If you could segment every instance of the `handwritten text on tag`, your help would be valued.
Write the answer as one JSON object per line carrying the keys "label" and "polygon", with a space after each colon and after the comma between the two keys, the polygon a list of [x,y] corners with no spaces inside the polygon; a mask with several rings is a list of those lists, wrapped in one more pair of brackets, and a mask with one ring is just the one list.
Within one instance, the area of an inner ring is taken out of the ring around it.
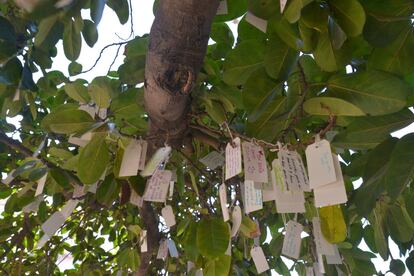
{"label": "handwritten text on tag", "polygon": [[290,257],[294,259],[298,259],[300,255],[301,243],[301,234],[303,230],[303,226],[300,224],[292,220],[287,223],[286,228],[286,232],[285,237],[283,242],[282,253],[284,255]]}
{"label": "handwritten text on tag", "polygon": [[308,146],[306,150],[306,157],[308,168],[310,188],[314,188],[329,184],[336,181],[337,177],[335,172],[334,163],[332,158],[332,154],[329,142],[326,140],[322,140]]}
{"label": "handwritten text on tag", "polygon": [[229,215],[229,211],[227,205],[227,195],[226,186],[225,184],[221,184],[219,187],[219,193],[220,203],[222,211],[223,219],[225,222],[229,220],[230,216]]}
{"label": "handwritten text on tag", "polygon": [[258,246],[259,247],[253,247],[250,252],[250,254],[255,264],[256,269],[258,273],[259,274],[264,272],[265,271],[269,270],[269,266],[264,254],[263,250],[262,248]]}
{"label": "handwritten text on tag", "polygon": [[247,179],[244,183],[244,194],[243,199],[246,214],[252,212],[263,209],[262,190],[256,188],[253,181],[247,181]]}
{"label": "handwritten text on tag", "polygon": [[226,175],[225,180],[229,179],[237,175],[242,172],[241,144],[240,139],[238,137],[233,140],[233,146],[231,143],[227,144],[225,152],[225,156],[226,164],[225,162],[226,171]]}
{"label": "handwritten text on tag", "polygon": [[256,182],[264,183],[268,181],[267,169],[265,155],[263,150],[261,147],[249,142],[243,142],[242,147],[244,166],[245,180],[248,180]]}
{"label": "handwritten text on tag", "polygon": [[169,185],[171,178],[172,174],[171,171],[165,170],[157,170],[147,182],[146,188],[144,193],[143,198],[146,201],[159,202],[165,202],[169,189]]}

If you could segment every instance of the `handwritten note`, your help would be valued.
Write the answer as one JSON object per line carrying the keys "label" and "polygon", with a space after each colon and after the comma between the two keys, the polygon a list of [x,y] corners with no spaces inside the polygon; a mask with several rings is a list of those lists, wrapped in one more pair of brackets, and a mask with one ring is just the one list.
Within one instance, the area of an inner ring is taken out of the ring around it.
{"label": "handwritten note", "polygon": [[265,33],[266,33],[267,29],[267,21],[254,15],[250,12],[247,12],[245,17],[246,21],[261,31]]}
{"label": "handwritten note", "polygon": [[168,239],[167,244],[169,251],[170,256],[173,258],[177,258],[179,257],[178,250],[177,250],[175,242],[171,239]]}
{"label": "handwritten note", "polygon": [[233,141],[233,145],[230,143],[227,144],[225,152],[225,178],[226,180],[231,178],[237,175],[242,172],[242,162],[241,149],[241,145],[240,138],[236,137]]}
{"label": "handwritten note", "polygon": [[270,269],[267,261],[262,248],[259,246],[255,247],[253,247],[250,252],[250,254],[254,262],[258,274],[262,273]]}
{"label": "handwritten note", "polygon": [[201,164],[202,163],[207,167],[212,170],[216,169],[216,168],[224,165],[225,159],[222,154],[221,154],[216,151],[212,151],[201,159],[200,160]]}
{"label": "handwritten note", "polygon": [[310,191],[309,181],[304,167],[303,162],[299,154],[295,151],[284,150],[280,150],[278,155],[279,161],[281,165],[286,187],[287,190],[292,191]]}
{"label": "handwritten note", "polygon": [[146,164],[144,169],[141,173],[141,175],[145,177],[153,175],[155,171],[159,168],[160,164],[164,162],[168,157],[171,152],[171,147],[167,146],[166,147],[160,148],[155,153],[147,164]]}
{"label": "handwritten note", "polygon": [[323,255],[334,255],[335,253],[334,246],[327,241],[326,240],[323,236],[321,229],[320,223],[320,219],[318,217],[314,217],[312,220],[313,232],[316,249],[317,253]]}
{"label": "handwritten note", "polygon": [[161,211],[162,215],[168,228],[169,228],[173,227],[176,223],[175,216],[172,208],[170,205],[166,205]]}
{"label": "handwritten note", "polygon": [[264,151],[261,147],[249,142],[242,142],[242,149],[244,165],[245,180],[248,180],[261,183],[264,183],[268,181],[267,167],[266,162]]}
{"label": "handwritten note", "polygon": [[171,171],[165,170],[157,170],[147,182],[146,188],[144,193],[143,198],[146,201],[159,202],[165,202],[169,189],[169,185],[171,178],[172,174]]}
{"label": "handwritten note", "polygon": [[347,202],[347,196],[344,182],[339,160],[337,155],[333,154],[332,157],[336,174],[339,178],[334,182],[330,184],[314,188],[315,204],[317,208],[328,206],[345,203]]}
{"label": "handwritten note", "polygon": [[294,259],[298,259],[300,255],[301,243],[301,234],[303,230],[303,226],[301,224],[291,220],[287,223],[286,228],[286,233],[284,238],[282,250],[282,254],[288,257],[290,257]]}
{"label": "handwritten note", "polygon": [[307,161],[309,177],[310,187],[312,189],[335,182],[337,178],[335,171],[334,164],[332,157],[332,154],[329,142],[326,140],[322,140],[308,146],[305,152]]}
{"label": "handwritten note", "polygon": [[141,153],[142,148],[140,142],[134,139],[132,139],[124,151],[120,168],[119,172],[119,176],[122,177],[132,176],[136,176],[138,173],[140,163]]}
{"label": "handwritten note", "polygon": [[333,255],[326,255],[326,260],[327,264],[340,265],[342,264],[342,259],[337,246],[336,244],[333,245],[334,253]]}
{"label": "handwritten note", "polygon": [[43,193],[45,182],[46,184],[47,174],[47,173],[41,177],[37,182],[37,186],[35,194],[35,196],[41,195]]}
{"label": "handwritten note", "polygon": [[219,196],[221,209],[222,211],[223,219],[225,222],[229,220],[230,218],[229,211],[227,205],[227,195],[226,186],[225,184],[221,184],[219,187]]}
{"label": "handwritten note", "polygon": [[261,210],[263,207],[262,190],[256,188],[253,181],[249,181],[247,179],[244,183],[243,188],[244,191],[243,196],[243,200],[245,211],[246,214],[259,210]]}

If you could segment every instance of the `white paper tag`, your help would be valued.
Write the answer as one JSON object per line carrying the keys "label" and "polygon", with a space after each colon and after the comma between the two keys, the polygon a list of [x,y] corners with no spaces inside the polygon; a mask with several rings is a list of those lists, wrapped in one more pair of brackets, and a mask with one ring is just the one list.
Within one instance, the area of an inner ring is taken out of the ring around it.
{"label": "white paper tag", "polygon": [[282,14],[284,10],[287,2],[287,0],[280,0],[280,10]]}
{"label": "white paper tag", "polygon": [[223,218],[223,219],[225,222],[229,220],[230,218],[229,211],[227,205],[227,197],[226,186],[225,184],[221,184],[219,187],[219,194],[220,202]]}
{"label": "white paper tag", "polygon": [[83,147],[87,145],[92,138],[92,132],[87,132],[82,135],[83,136],[78,137],[74,135],[70,135],[68,141],[69,143]]}
{"label": "white paper tag", "polygon": [[337,155],[333,154],[332,157],[334,164],[336,174],[338,177],[337,181],[330,184],[319,187],[314,189],[315,205],[317,208],[334,205],[345,203],[347,202],[347,196],[344,182],[340,164],[339,160]]}
{"label": "white paper tag", "polygon": [[140,245],[141,253],[146,252],[148,251],[147,238],[147,230],[142,230],[140,234],[140,241],[141,247]]}
{"label": "white paper tag", "polygon": [[37,186],[35,194],[35,197],[42,194],[43,193],[44,185],[45,185],[48,173],[47,173],[41,177],[37,182]]}
{"label": "white paper tag", "polygon": [[256,189],[256,188],[253,181],[248,181],[247,179],[244,183],[243,188],[244,192],[243,195],[243,200],[245,211],[246,214],[259,210],[263,208],[262,192],[260,189]]}
{"label": "white paper tag", "polygon": [[6,178],[3,180],[1,181],[5,184],[8,185],[12,182],[14,178],[13,173],[14,175],[15,170],[11,170],[13,171],[10,171]]}
{"label": "white paper tag", "polygon": [[301,234],[303,230],[303,226],[301,224],[291,220],[287,223],[286,228],[286,233],[284,238],[282,250],[282,254],[288,257],[290,257],[294,259],[298,259],[300,255],[301,243]]}
{"label": "white paper tag", "polygon": [[305,270],[306,276],[314,276],[314,272],[313,267],[307,266],[306,265]]}
{"label": "white paper tag", "polygon": [[200,158],[200,162],[204,164],[207,167],[212,170],[216,169],[216,168],[224,165],[225,161],[225,159],[222,154],[221,154],[216,151],[212,151],[201,159]]}
{"label": "white paper tag", "polygon": [[141,155],[139,163],[139,170],[144,170],[146,165],[146,157],[147,153],[148,145],[147,141],[143,140],[140,140],[141,146]]}
{"label": "white paper tag", "polygon": [[[88,186],[88,185],[83,186],[88,190],[86,191],[94,194],[96,194],[97,189],[98,185],[98,182],[100,181],[97,182],[93,184]],[[101,179],[102,181],[102,178]]]}
{"label": "white paper tag", "polygon": [[[228,247],[225,253],[225,255],[230,256],[231,256],[232,242],[232,240],[230,236]],[[229,223],[227,223],[229,231],[230,234],[231,232],[231,227]]]}
{"label": "white paper tag", "polygon": [[82,110],[86,112],[93,118],[95,117],[95,108],[92,106],[90,106],[86,104],[84,105],[82,105],[77,109]]}
{"label": "white paper tag", "polygon": [[61,210],[62,211],[60,211],[62,215],[65,219],[65,220],[71,215],[73,211],[76,207],[79,202],[80,201],[75,199],[72,199],[68,200]]}
{"label": "white paper tag", "polygon": [[265,155],[263,150],[261,147],[249,142],[242,142],[242,149],[244,165],[245,180],[248,180],[256,182],[264,183],[268,181],[268,177],[267,170]]}
{"label": "white paper tag", "polygon": [[170,256],[173,258],[178,258],[179,256],[178,251],[177,249],[174,241],[170,239],[168,239],[167,244]]}
{"label": "white paper tag", "polygon": [[24,213],[37,212],[40,204],[43,200],[43,197],[41,196],[39,196],[35,198],[34,201],[33,201],[22,208],[22,210]]}
{"label": "white paper tag", "polygon": [[167,146],[157,150],[155,154],[152,157],[150,161],[146,164],[144,169],[141,173],[141,175],[145,177],[153,175],[154,173],[158,168],[160,164],[166,160],[171,152],[171,147]]}
{"label": "white paper tag", "polygon": [[20,89],[16,89],[16,92],[15,93],[12,101],[14,102],[19,101],[20,97]]}
{"label": "white paper tag", "polygon": [[235,237],[237,234],[241,225],[242,219],[242,214],[241,209],[239,206],[235,206],[233,209],[232,214],[232,222],[231,237]]}
{"label": "white paper tag", "polygon": [[317,268],[318,268],[316,272],[315,270],[315,273],[317,276],[322,275],[325,273],[324,263],[323,260],[323,256],[320,254],[318,254],[317,258],[318,260],[316,264],[317,264]]}
{"label": "white paper tag", "polygon": [[143,197],[144,201],[161,202],[165,202],[169,189],[169,185],[171,178],[172,174],[171,171],[167,170],[157,170],[147,182],[147,183]]}
{"label": "white paper tag", "polygon": [[170,205],[166,205],[161,211],[163,217],[168,228],[170,228],[176,224],[175,215],[174,215],[172,207]]}
{"label": "white paper tag", "polygon": [[255,247],[253,247],[250,252],[250,254],[255,264],[256,269],[258,273],[259,274],[264,272],[265,271],[269,270],[269,266],[263,251],[261,247],[259,246]]}
{"label": "white paper tag", "polygon": [[119,176],[122,177],[132,176],[136,176],[138,173],[140,163],[141,153],[141,144],[138,140],[132,139],[124,151],[122,160],[119,172]]}
{"label": "white paper tag", "polygon": [[276,187],[275,183],[273,183],[272,177],[273,171],[269,169],[268,170],[268,181],[267,183],[263,183],[262,188],[263,202],[267,202],[269,201],[276,200]]}
{"label": "white paper tag", "polygon": [[221,1],[220,1],[217,11],[216,15],[224,15],[228,13],[227,0],[223,0]]}
{"label": "white paper tag", "polygon": [[157,254],[157,259],[166,259],[168,256],[168,247],[167,240],[162,240],[160,243]]}
{"label": "white paper tag", "polygon": [[312,220],[313,232],[316,248],[317,254],[326,255],[335,255],[335,253],[334,246],[328,242],[326,240],[323,236],[321,229],[320,223],[320,219],[318,217],[314,217]]}
{"label": "white paper tag", "polygon": [[325,139],[310,145],[306,149],[306,156],[309,176],[310,188],[314,188],[329,184],[336,181],[337,177],[335,172],[334,163],[332,158],[332,154],[329,142]]}
{"label": "white paper tag", "polygon": [[62,214],[58,211],[53,214],[43,223],[41,227],[46,236],[52,237],[55,233],[64,223],[66,219],[64,218]]}
{"label": "white paper tag", "polygon": [[142,207],[143,202],[143,198],[137,193],[132,189],[131,188],[130,203],[140,208]]}
{"label": "white paper tag", "polygon": [[225,152],[225,167],[226,175],[225,180],[229,179],[237,175],[242,172],[242,162],[240,138],[236,137],[233,141],[234,147],[229,143],[227,144]]}
{"label": "white paper tag", "polygon": [[306,212],[305,207],[305,199],[303,191],[286,191],[282,170],[278,159],[275,159],[272,163],[273,170],[272,171],[272,182],[275,190],[275,194],[276,200],[275,200],[277,212],[280,213],[302,213]]}
{"label": "white paper tag", "polygon": [[265,33],[266,33],[267,29],[267,21],[252,14],[251,12],[247,12],[245,17],[247,22],[249,23],[258,29]]}
{"label": "white paper tag", "polygon": [[333,244],[334,254],[332,255],[326,255],[326,260],[327,264],[336,265],[341,265],[342,263],[342,259],[337,246],[336,244]]}
{"label": "white paper tag", "polygon": [[286,187],[287,190],[298,191],[310,191],[309,181],[307,176],[305,170],[303,163],[299,154],[295,151],[282,150],[280,150],[278,155],[280,164],[282,168],[283,173]]}

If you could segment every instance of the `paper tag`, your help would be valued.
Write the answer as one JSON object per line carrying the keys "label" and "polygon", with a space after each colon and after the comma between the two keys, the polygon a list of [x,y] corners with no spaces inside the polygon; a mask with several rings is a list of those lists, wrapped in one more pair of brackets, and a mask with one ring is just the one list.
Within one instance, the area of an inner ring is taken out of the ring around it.
{"label": "paper tag", "polygon": [[282,170],[278,159],[275,159],[272,163],[273,170],[272,171],[272,182],[275,190],[276,204],[276,208],[278,213],[306,213],[305,206],[305,199],[303,191],[286,191]]}
{"label": "paper tag", "polygon": [[66,203],[63,207],[61,211],[60,211],[62,215],[65,219],[65,220],[71,215],[73,211],[76,207],[79,202],[80,201],[75,199],[71,199],[66,202]]}
{"label": "paper tag", "polygon": [[280,0],[280,10],[282,14],[284,10],[287,2],[287,0]]}
{"label": "paper tag", "polygon": [[324,264],[323,260],[323,256],[320,254],[318,254],[317,259],[318,259],[317,264],[316,262],[318,268],[317,270],[318,272],[315,271],[315,274],[319,276],[319,275],[323,275],[325,272]]}
{"label": "paper tag", "polygon": [[267,202],[269,201],[276,200],[276,186],[273,182],[272,177],[273,171],[269,169],[268,170],[268,181],[267,183],[263,183],[262,188],[263,202]]}
{"label": "paper tag", "polygon": [[220,1],[217,11],[216,15],[223,15],[228,14],[227,0],[223,0],[221,1]]}
{"label": "paper tag", "polygon": [[312,219],[313,232],[316,248],[317,254],[326,255],[335,255],[335,253],[334,246],[328,242],[326,240],[323,236],[322,233],[320,224],[320,220],[317,216]]}
{"label": "paper tag", "polygon": [[235,206],[233,209],[232,214],[232,222],[231,237],[235,237],[237,234],[240,228],[242,220],[242,214],[241,209],[239,206]]}
{"label": "paper tag", "polygon": [[69,200],[62,209],[61,211],[58,211],[53,214],[43,223],[41,227],[46,236],[52,237],[59,228],[63,225],[65,221],[70,215],[76,207],[79,201],[77,200]]}
{"label": "paper tag", "polygon": [[14,102],[19,101],[20,97],[20,89],[16,89],[16,92],[15,93],[12,101]]}
{"label": "paper tag", "polygon": [[267,29],[267,21],[254,15],[250,12],[247,12],[245,17],[246,21],[258,29],[265,33],[266,33]]}
{"label": "paper tag", "polygon": [[295,151],[282,150],[280,150],[278,155],[280,164],[282,168],[284,178],[286,187],[287,190],[298,191],[310,191],[309,181],[307,176],[305,170],[303,163],[299,154]]}
{"label": "paper tag", "polygon": [[207,167],[212,170],[216,169],[216,168],[224,165],[225,161],[225,159],[222,154],[221,154],[216,151],[212,151],[201,159],[200,158],[200,162],[204,164]]}
{"label": "paper tag", "polygon": [[[97,189],[98,185],[98,182],[97,182],[93,184],[88,186],[89,185],[84,186],[88,193],[89,192],[95,194],[96,194]],[[102,178],[101,179],[102,181]]]}
{"label": "paper tag", "polygon": [[171,175],[172,175],[171,171],[165,170],[157,170],[147,182],[147,183],[143,197],[144,201],[161,202],[165,202],[168,193],[170,180],[171,180]]}
{"label": "paper tag", "polygon": [[105,108],[99,108],[98,106],[94,107],[97,109],[95,111],[97,115],[98,113],[98,117],[103,120],[105,120],[107,116],[107,109]]}
{"label": "paper tag", "polygon": [[171,147],[167,146],[157,150],[155,154],[152,157],[150,161],[146,164],[144,169],[141,173],[141,175],[145,177],[153,175],[154,173],[158,168],[160,164],[166,160],[171,152]]}
{"label": "paper tag", "polygon": [[119,172],[119,176],[122,177],[132,176],[136,176],[138,173],[140,163],[141,151],[141,143],[134,139],[130,141],[130,142],[124,151],[122,160]]}
{"label": "paper tag", "polygon": [[173,258],[178,258],[179,256],[178,251],[177,249],[174,241],[170,239],[168,239],[167,244],[170,256]]}
{"label": "paper tag", "polygon": [[78,137],[74,135],[70,135],[68,141],[69,143],[83,147],[87,145],[92,138],[92,132],[87,132],[82,135],[83,136]]}
{"label": "paper tag", "polygon": [[37,249],[39,249],[43,247],[50,239],[51,237],[45,234],[46,235],[44,235],[38,240],[37,244],[36,248],[37,246]]}
{"label": "paper tag", "polygon": [[282,250],[282,254],[288,257],[290,257],[294,259],[298,259],[300,255],[301,243],[301,234],[303,230],[303,226],[300,224],[292,220],[287,223],[286,228],[286,233],[284,238]]}
{"label": "paper tag", "polygon": [[255,247],[253,247],[250,252],[250,254],[255,264],[256,269],[258,273],[259,274],[264,272],[265,271],[269,270],[269,266],[263,251],[261,247],[259,246]]}
{"label": "paper tag", "polygon": [[225,169],[226,175],[225,180],[229,179],[237,175],[242,172],[242,161],[240,139],[238,137],[233,140],[234,146],[234,147],[229,143],[227,144],[225,152]]}
{"label": "paper tag", "polygon": [[43,197],[41,196],[39,196],[35,198],[35,200],[23,207],[22,210],[24,213],[37,212],[40,204],[43,200]]}
{"label": "paper tag", "polygon": [[347,196],[344,182],[340,164],[339,160],[337,155],[333,154],[332,157],[334,164],[336,174],[338,177],[337,181],[330,184],[319,187],[314,189],[315,205],[317,208],[334,205],[345,203],[347,202]]}
{"label": "paper tag", "polygon": [[305,269],[306,276],[314,276],[314,272],[313,267],[306,266]]}
{"label": "paper tag", "polygon": [[[230,256],[231,256],[232,242],[232,241],[231,237],[230,237],[228,246],[226,250],[225,255]],[[229,223],[227,223],[229,231],[230,234],[231,232],[231,227]]]}
{"label": "paper tag", "polygon": [[86,112],[93,118],[95,117],[95,108],[92,106],[90,106],[86,104],[84,105],[82,105],[77,109],[82,110]]}
{"label": "paper tag", "polygon": [[219,194],[220,202],[223,218],[223,219],[225,222],[229,220],[230,216],[229,215],[229,211],[227,205],[227,197],[226,186],[225,184],[221,184],[219,187]]}
{"label": "paper tag", "polygon": [[247,179],[244,183],[243,187],[244,193],[243,200],[245,212],[247,214],[254,211],[261,210],[263,207],[262,192],[260,189],[256,189],[253,181],[247,181]]}
{"label": "paper tag", "polygon": [[46,182],[47,176],[48,174],[47,173],[41,177],[37,182],[37,189],[36,187],[35,197],[42,194],[43,192],[44,186]]}
{"label": "paper tag", "polygon": [[147,230],[142,230],[140,234],[140,241],[141,247],[140,245],[141,251],[141,253],[146,252],[148,251],[147,238]]}
{"label": "paper tag", "polygon": [[75,184],[74,186],[74,190],[72,196],[72,198],[78,198],[84,196],[86,193],[84,189],[84,186],[79,185]]}
{"label": "paper tag", "polygon": [[332,157],[332,154],[329,142],[326,140],[322,140],[308,146],[305,151],[306,155],[309,176],[310,188],[315,188],[335,182],[337,178],[335,171],[334,164]]}
{"label": "paper tag", "polygon": [[174,215],[172,207],[169,205],[167,205],[161,210],[162,216],[163,217],[168,228],[170,228],[176,224],[175,215]]}
{"label": "paper tag", "polygon": [[6,178],[3,180],[1,181],[5,184],[8,185],[12,182],[14,178],[13,173],[14,175],[15,170],[11,170],[13,171],[10,171]]}
{"label": "paper tag", "polygon": [[141,152],[139,164],[139,170],[144,170],[146,165],[146,157],[147,153],[148,145],[147,141],[143,140],[140,140],[141,146]]}
{"label": "paper tag", "polygon": [[160,243],[157,254],[157,259],[166,259],[168,256],[168,245],[166,240],[162,240]]}
{"label": "paper tag", "polygon": [[242,149],[244,166],[245,180],[248,180],[256,182],[264,183],[268,181],[268,177],[267,170],[265,155],[263,150],[261,147],[249,142],[242,142]]}
{"label": "paper tag", "polygon": [[142,207],[143,202],[143,198],[137,193],[132,189],[131,188],[130,203],[140,208]]}
{"label": "paper tag", "polygon": [[342,259],[337,246],[336,244],[333,244],[334,254],[332,255],[326,255],[326,260],[327,264],[336,265],[341,265],[342,263]]}

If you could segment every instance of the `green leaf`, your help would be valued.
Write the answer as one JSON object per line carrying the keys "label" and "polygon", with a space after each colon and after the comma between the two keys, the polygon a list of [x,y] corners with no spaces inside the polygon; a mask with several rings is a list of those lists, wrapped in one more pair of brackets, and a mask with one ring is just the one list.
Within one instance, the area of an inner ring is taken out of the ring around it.
{"label": "green leaf", "polygon": [[279,0],[263,0],[259,1],[253,0],[249,0],[248,3],[248,11],[252,12],[255,15],[259,17],[264,19],[268,19],[273,16],[276,15],[280,15],[280,7]]}
{"label": "green leaf", "polygon": [[79,132],[87,129],[91,127],[95,122],[93,118],[86,112],[82,110],[72,109],[56,109],[49,114],[44,117],[41,124],[42,128],[48,131],[63,134],[70,134]]}
{"label": "green leaf", "polygon": [[333,206],[324,207],[319,209],[319,213],[321,221],[321,227],[322,233],[326,240],[330,243],[338,243],[344,241],[347,235],[347,230],[342,211],[340,205],[335,205]]}
{"label": "green leaf", "polygon": [[273,17],[268,23],[268,32],[273,34],[277,34],[281,40],[282,40],[293,49],[300,50],[303,48],[304,44],[300,37],[299,29],[294,25],[290,24],[287,20],[283,18],[280,20],[275,20]]}
{"label": "green leaf", "polygon": [[70,76],[74,76],[77,75],[82,72],[82,65],[76,62],[72,62],[69,64],[68,71]]}
{"label": "green leaf", "polygon": [[406,265],[409,271],[413,276],[414,272],[414,251],[411,251],[405,262],[406,262]]}
{"label": "green leaf", "polygon": [[205,268],[204,269],[204,275],[209,276],[225,276],[229,275],[229,271],[231,266],[231,256],[223,255],[213,260],[209,260],[206,264]]}
{"label": "green leaf", "polygon": [[284,17],[291,23],[294,23],[298,21],[301,15],[301,11],[304,6],[313,1],[311,0],[291,0],[293,1],[289,1],[288,4],[283,13]]}
{"label": "green leaf", "polygon": [[232,32],[229,26],[225,23],[213,23],[211,29],[211,34],[210,32],[211,39],[212,39],[217,43],[223,43],[230,46],[233,46],[234,42],[234,37]]}
{"label": "green leaf", "polygon": [[266,71],[272,78],[281,80],[285,80],[291,72],[299,57],[299,52],[291,48],[280,39],[276,36],[271,36],[266,46],[265,54],[264,59],[264,64]]}
{"label": "green leaf", "polygon": [[324,71],[331,72],[337,71],[339,66],[335,55],[334,49],[329,36],[328,33],[322,33],[324,34],[320,34],[316,48],[314,52],[315,61]]}
{"label": "green leaf", "polygon": [[90,10],[92,20],[96,23],[94,24],[98,25],[99,24],[102,17],[103,12],[105,7],[105,4],[106,0],[91,0],[91,3]]}
{"label": "green leaf", "polygon": [[349,0],[345,1],[339,0],[330,0],[329,4],[332,9],[332,11],[339,24],[348,36],[352,37],[361,34],[365,23],[365,13],[363,8],[358,0]]}
{"label": "green leaf", "polygon": [[102,184],[97,188],[96,197],[97,201],[101,204],[106,206],[109,207],[112,205],[115,200],[119,198],[119,194],[121,186],[118,182],[114,180],[113,175],[109,175],[111,176],[106,177]]}
{"label": "green leaf", "polygon": [[125,248],[119,252],[118,259],[118,265],[123,268],[130,269],[133,271],[137,271],[139,269],[140,263],[140,257],[138,253],[138,249],[136,248]]}
{"label": "green leaf", "polygon": [[340,49],[347,38],[347,37],[343,30],[342,29],[335,21],[330,15],[328,18],[328,27],[329,35],[332,45],[333,48],[336,49]]}
{"label": "green leaf", "polygon": [[413,238],[414,234],[414,227],[413,223],[411,219],[407,220],[403,213],[402,208],[398,203],[392,205],[388,207],[387,212],[385,218],[385,223],[388,229],[390,236],[394,241],[399,242],[409,242]]}
{"label": "green leaf", "polygon": [[129,60],[129,59],[124,62],[118,69],[120,77],[120,80],[124,83],[132,85],[136,85],[136,84],[144,82],[145,78],[145,68],[146,56],[138,56],[133,59]]}
{"label": "green leaf", "polygon": [[225,22],[236,19],[237,18],[243,15],[247,10],[247,0],[225,0],[227,1],[228,13],[226,14],[220,15],[216,15],[215,19],[213,20],[216,22]]}
{"label": "green leaf", "polygon": [[121,24],[125,24],[128,21],[129,17],[129,7],[128,0],[107,0],[106,3],[111,9],[115,11]]}
{"label": "green leaf", "polygon": [[109,151],[105,141],[105,134],[95,134],[92,139],[85,147],[80,150],[78,165],[78,175],[81,180],[86,184],[92,184],[99,180],[105,171],[109,163],[110,157]]}
{"label": "green leaf", "polygon": [[101,108],[108,108],[110,105],[110,99],[111,101],[110,94],[110,89],[108,89],[108,86],[94,83],[93,83],[91,84],[90,84],[88,89],[91,97],[94,102]]}
{"label": "green leaf", "polygon": [[202,255],[208,258],[213,259],[220,256],[224,254],[228,246],[230,235],[228,225],[220,218],[208,218],[206,219],[202,219],[198,225],[197,230],[197,246],[199,250]]}
{"label": "green leaf", "polygon": [[83,38],[84,38],[86,43],[89,47],[93,47],[97,41],[98,39],[98,33],[96,25],[91,21],[89,20],[84,20],[84,23],[82,31]]}
{"label": "green leaf", "polygon": [[74,61],[79,57],[81,49],[82,43],[82,41],[80,33],[76,30],[75,23],[73,20],[69,20],[64,26],[63,39],[63,44],[64,52],[66,56],[70,61]]}
{"label": "green leaf", "polygon": [[194,261],[199,257],[199,249],[197,243],[197,235],[198,223],[197,223],[193,221],[182,221],[184,222],[179,224],[180,228],[178,229],[184,229],[177,233],[184,232],[183,237],[182,243],[184,251],[185,251],[188,258]]}
{"label": "green leaf", "polygon": [[368,149],[376,146],[388,137],[393,132],[403,128],[411,124],[414,120],[414,114],[407,109],[405,109],[397,113],[379,116],[375,116],[361,117],[353,119],[346,129],[334,137],[332,144],[337,147],[343,148],[362,149]]}
{"label": "green leaf", "polygon": [[327,97],[317,97],[309,99],[305,102],[303,106],[305,111],[310,114],[315,115],[329,115],[331,111],[335,116],[361,116],[365,115],[363,111],[352,103],[346,101],[339,98]]}
{"label": "green leaf", "polygon": [[404,274],[405,270],[406,270],[405,267],[404,263],[400,260],[396,259],[392,259],[394,260],[391,260],[389,268],[390,268],[390,272],[394,273],[396,276],[400,276]]}
{"label": "green leaf", "polygon": [[90,97],[88,93],[88,89],[80,82],[78,81],[74,81],[76,82],[65,84],[64,89],[67,95],[76,101],[80,103],[87,103],[90,101]]}
{"label": "green leaf", "polygon": [[328,82],[328,91],[327,95],[340,98],[353,104],[360,108],[364,112],[373,116],[378,115],[382,115],[396,112],[400,110],[405,106],[407,97],[410,92],[409,89],[403,81],[392,75],[387,73],[376,71],[363,71],[355,73],[344,75],[339,74],[332,77]]}
{"label": "green leaf", "polygon": [[227,84],[232,85],[239,85],[244,84],[252,72],[263,66],[263,63],[265,47],[264,43],[262,41],[252,40],[246,40],[238,44],[235,49],[231,50],[228,54],[224,63],[223,72],[223,79]]}
{"label": "green leaf", "polygon": [[50,16],[40,21],[40,23],[38,27],[38,31],[35,37],[35,41],[34,43],[35,47],[39,47],[45,40],[49,35],[49,34],[58,20],[60,15],[56,14],[51,16]]}
{"label": "green leaf", "polygon": [[374,235],[374,240],[375,246],[378,251],[378,252],[383,259],[386,260],[388,259],[389,251],[387,236],[385,235],[384,230],[385,225],[384,224],[384,218],[380,208],[378,208],[378,204],[376,209],[374,209],[373,214],[373,221],[371,221],[373,227]]}

